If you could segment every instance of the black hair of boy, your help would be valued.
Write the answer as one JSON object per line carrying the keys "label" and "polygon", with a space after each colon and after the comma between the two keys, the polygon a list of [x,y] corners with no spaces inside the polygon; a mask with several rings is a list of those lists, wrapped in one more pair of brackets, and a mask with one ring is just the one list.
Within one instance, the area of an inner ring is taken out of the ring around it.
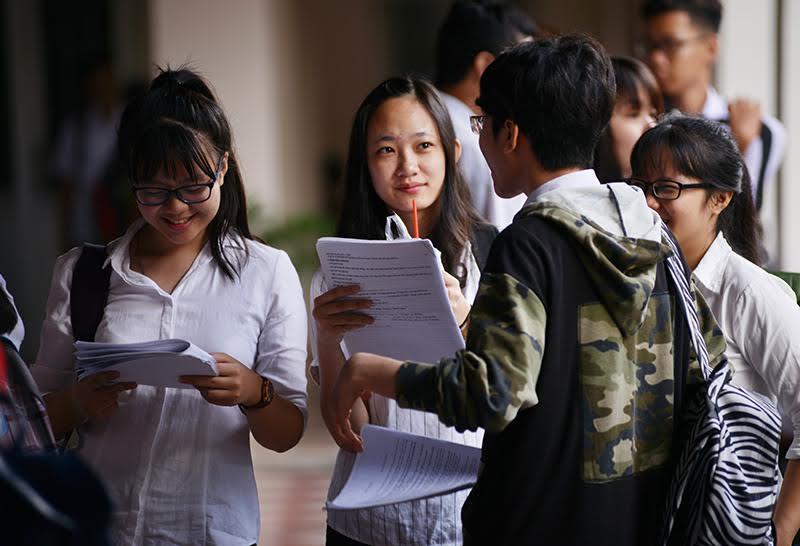
{"label": "black hair of boy", "polygon": [[477,103],[491,119],[494,130],[499,130],[505,120],[513,121],[528,140],[542,167],[549,171],[578,167],[591,168],[596,145],[613,112],[616,90],[614,73],[611,62],[603,47],[593,38],[583,35],[540,38],[533,43],[519,44],[489,65],[482,77],[480,93]]}
{"label": "black hair of boy", "polygon": [[437,35],[435,86],[440,88],[458,83],[464,78],[477,54],[484,51],[496,56],[525,37],[532,37],[538,34],[538,28],[528,16],[516,8],[491,1],[471,0],[455,2],[442,24]]}
{"label": "black hair of boy", "polygon": [[679,11],[686,12],[693,24],[706,29],[714,33],[718,33],[719,31],[723,10],[722,3],[718,0],[644,0],[641,6],[641,12],[642,18],[646,20],[664,13],[675,11]]}

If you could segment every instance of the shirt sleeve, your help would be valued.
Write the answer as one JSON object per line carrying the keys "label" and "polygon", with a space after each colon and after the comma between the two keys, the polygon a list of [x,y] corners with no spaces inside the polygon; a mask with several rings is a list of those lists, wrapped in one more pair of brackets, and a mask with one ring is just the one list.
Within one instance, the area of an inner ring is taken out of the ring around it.
{"label": "shirt sleeve", "polygon": [[39,349],[31,371],[42,393],[63,390],[73,383],[75,379],[74,373],[73,346],[74,340],[71,322],[70,291],[74,267],[81,252],[81,248],[75,248],[57,259],[53,272],[44,321],[41,329]]}
{"label": "shirt sleeve", "polygon": [[[491,432],[499,432],[513,420],[519,411],[539,403],[536,388],[544,354],[547,319],[545,307],[539,295],[528,284],[497,265],[536,254],[517,249],[512,237],[502,237],[507,241],[493,247],[489,263],[481,279],[475,302],[472,308],[466,348],[451,358],[444,359],[437,365],[408,362],[403,364],[396,378],[397,399],[399,406],[436,413],[442,422],[461,431],[482,427]],[[529,266],[524,279],[536,279],[544,273],[533,259]]]}
{"label": "shirt sleeve", "polygon": [[776,395],[781,413],[792,418],[794,433],[793,441],[787,453],[788,459],[800,459],[800,340],[797,336],[797,327],[800,323],[800,310],[789,288],[778,278],[770,278],[768,282],[757,284],[751,283],[736,299],[736,315],[738,319],[732,323],[733,331],[730,338],[740,340],[739,346],[745,359],[762,379],[770,391]]}
{"label": "shirt sleeve", "polygon": [[272,380],[276,394],[293,403],[302,413],[307,421],[307,384],[305,372],[306,361],[307,325],[306,308],[298,275],[286,253],[281,251],[272,274],[272,305],[258,340],[258,348],[254,371]]}

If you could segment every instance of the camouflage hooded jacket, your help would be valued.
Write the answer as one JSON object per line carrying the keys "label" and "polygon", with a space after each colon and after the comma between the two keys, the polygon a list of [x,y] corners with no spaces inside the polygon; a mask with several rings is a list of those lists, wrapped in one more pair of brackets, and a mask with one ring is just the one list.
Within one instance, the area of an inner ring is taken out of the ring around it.
{"label": "camouflage hooded jacket", "polygon": [[[675,308],[662,261],[671,251],[661,240],[659,218],[647,207],[642,194],[622,184],[598,185],[552,191],[526,206],[494,242],[472,311],[466,349],[436,365],[405,362],[395,382],[400,405],[437,413],[442,421],[459,429],[486,428],[483,471],[463,511],[464,531],[473,543],[610,544],[645,544],[646,528],[656,536],[675,446],[676,407],[690,378],[696,379],[696,364],[687,364],[690,352],[682,314]],[[713,363],[724,350],[724,342],[702,298],[697,303]]]}

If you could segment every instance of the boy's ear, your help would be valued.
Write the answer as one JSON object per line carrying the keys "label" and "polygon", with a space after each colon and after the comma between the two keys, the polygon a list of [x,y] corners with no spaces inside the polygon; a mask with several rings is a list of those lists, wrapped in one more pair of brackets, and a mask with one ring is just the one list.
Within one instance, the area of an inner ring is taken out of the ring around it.
{"label": "boy's ear", "polygon": [[472,67],[479,80],[486,68],[494,61],[495,57],[494,55],[486,51],[479,51],[475,56],[472,63]]}
{"label": "boy's ear", "polygon": [[718,60],[719,50],[719,42],[718,35],[714,33],[708,36],[706,44],[708,56],[711,66]]}
{"label": "boy's ear", "polygon": [[504,139],[503,146],[503,151],[506,153],[511,153],[515,151],[520,144],[520,136],[519,125],[508,119],[504,121],[503,130]]}

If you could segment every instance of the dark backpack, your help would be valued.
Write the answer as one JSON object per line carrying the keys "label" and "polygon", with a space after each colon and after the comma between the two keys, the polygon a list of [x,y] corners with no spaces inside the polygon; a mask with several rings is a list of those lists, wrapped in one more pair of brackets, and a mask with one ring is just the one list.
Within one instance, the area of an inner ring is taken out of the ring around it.
{"label": "dark backpack", "polygon": [[76,341],[94,341],[96,331],[102,319],[107,301],[111,269],[110,265],[104,266],[107,256],[107,246],[84,243],[82,251],[73,271],[70,295],[70,307],[73,336]]}

